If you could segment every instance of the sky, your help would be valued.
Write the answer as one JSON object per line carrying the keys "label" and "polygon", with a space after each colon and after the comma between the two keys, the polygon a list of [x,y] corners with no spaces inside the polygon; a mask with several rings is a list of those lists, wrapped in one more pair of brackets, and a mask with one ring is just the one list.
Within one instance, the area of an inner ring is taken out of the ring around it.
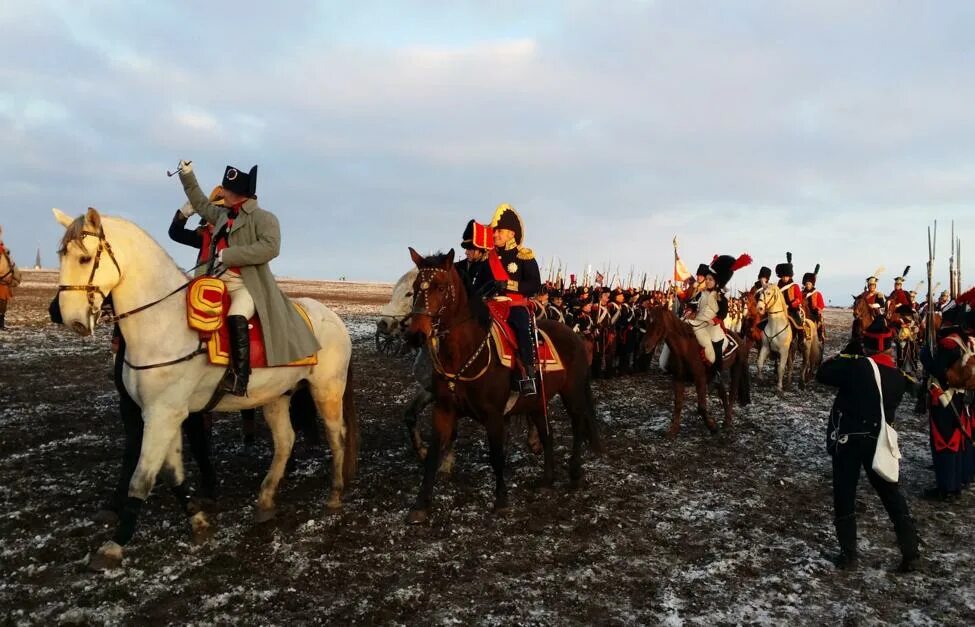
{"label": "sky", "polygon": [[[258,198],[281,222],[283,248],[271,267],[279,276],[395,281],[410,265],[408,245],[427,252],[457,246],[468,218],[488,222],[497,203],[511,202],[526,223],[526,242],[546,267],[556,257],[579,275],[586,264],[665,277],[672,273],[674,235],[688,268],[720,254],[750,253],[756,260],[732,285],[751,284],[760,265],[775,266],[791,251],[799,274],[820,263],[819,286],[830,300],[845,306],[878,266],[887,268],[880,285],[889,291],[893,277],[911,264],[908,287],[925,277],[928,225],[939,220],[937,280],[946,285],[950,221],[963,243],[963,277],[975,277],[975,76],[975,3],[903,1],[602,1],[243,2],[31,0],[0,6],[0,218],[5,242],[20,265],[31,265],[39,246],[45,266],[53,266],[60,229],[51,216],[52,206],[78,216],[89,206],[133,220],[162,241],[174,212],[185,200],[179,182],[164,175],[182,159],[190,159],[204,188],[219,184],[225,165],[259,166]],[[166,241],[173,258],[191,266],[194,252]]]}

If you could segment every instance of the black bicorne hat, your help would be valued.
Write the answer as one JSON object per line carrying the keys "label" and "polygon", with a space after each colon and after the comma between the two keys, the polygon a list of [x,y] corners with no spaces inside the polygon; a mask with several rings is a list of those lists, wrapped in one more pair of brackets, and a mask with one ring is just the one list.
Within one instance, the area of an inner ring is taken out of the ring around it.
{"label": "black bicorne hat", "polygon": [[253,197],[256,195],[256,181],[258,166],[255,165],[246,173],[236,167],[227,165],[221,186],[225,189],[242,196]]}
{"label": "black bicorne hat", "polygon": [[771,278],[772,270],[768,267],[761,267],[758,275],[758,279],[767,279],[767,280]]}
{"label": "black bicorne hat", "polygon": [[471,219],[466,226],[462,238],[461,247],[468,250],[475,248],[473,241],[475,220]]}
{"label": "black bicorne hat", "polygon": [[711,270],[707,264],[701,263],[699,266],[694,276],[707,276],[711,274]]}
{"label": "black bicorne hat", "polygon": [[893,333],[888,327],[886,318],[882,316],[878,316],[874,320],[863,332],[863,343],[864,349],[877,352],[885,351],[890,349],[893,343]]}
{"label": "black bicorne hat", "polygon": [[521,218],[511,205],[503,203],[497,207],[490,226],[494,229],[504,229],[511,230],[514,234],[514,238],[517,245],[521,245],[524,238],[524,227]]}

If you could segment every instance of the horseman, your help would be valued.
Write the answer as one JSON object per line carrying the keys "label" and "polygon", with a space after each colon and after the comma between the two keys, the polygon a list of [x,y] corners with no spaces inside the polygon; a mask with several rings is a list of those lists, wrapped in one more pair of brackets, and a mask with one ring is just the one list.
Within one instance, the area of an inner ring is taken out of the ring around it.
{"label": "horseman", "polygon": [[818,263],[812,273],[807,272],[803,276],[803,295],[809,317],[817,326],[817,333],[821,343],[825,342],[825,323],[823,315],[825,304],[823,296],[816,288],[816,283],[820,266]]}
{"label": "horseman", "polygon": [[5,316],[7,309],[8,301],[12,299],[13,294],[12,290],[20,283],[20,272],[10,255],[9,251],[5,246],[2,239],[2,227],[0,227],[0,331],[5,330]]}
{"label": "horseman", "polygon": [[886,302],[886,316],[894,328],[895,338],[899,330],[903,325],[903,321],[901,315],[902,307],[909,307],[913,310],[913,301],[907,291],[903,289],[905,278],[909,272],[911,266],[907,266],[901,276],[895,277],[894,282],[894,289],[889,295]]}
{"label": "horseman", "polygon": [[775,271],[776,275],[779,279],[777,286],[782,293],[788,309],[788,314],[793,324],[795,334],[802,340],[804,329],[803,296],[800,287],[793,282],[794,273],[791,252],[787,252],[787,263],[776,264]]}
{"label": "horseman", "polygon": [[506,298],[510,300],[510,307],[507,321],[516,334],[520,357],[525,369],[525,376],[519,383],[521,394],[529,397],[537,393],[535,382],[537,362],[537,349],[533,317],[530,311],[530,300],[541,288],[540,271],[532,250],[522,246],[525,231],[521,218],[509,204],[505,203],[498,206],[492,220],[494,248],[490,251],[488,261],[495,288],[495,298]]}
{"label": "horseman", "polygon": [[705,284],[706,278],[711,272],[710,267],[706,264],[699,264],[695,274],[694,282],[689,291],[685,291],[681,298],[683,305],[683,318],[686,320],[693,319],[696,315],[702,295],[706,290]]}
{"label": "horseman", "polygon": [[770,268],[762,266],[760,270],[756,281],[752,288],[753,292],[757,293],[766,288],[771,277],[772,272]]}
{"label": "horseman", "polygon": [[[213,226],[201,218],[199,225],[194,229],[187,228],[188,216],[192,214],[192,205],[188,201],[181,209],[177,210],[171,222],[168,233],[170,239],[176,242],[199,250],[196,261],[195,276],[205,275],[210,258],[213,235]],[[222,186],[215,186],[209,197],[209,201],[216,206],[224,206],[223,191]]]}
{"label": "horseman", "polygon": [[214,234],[210,247],[211,253],[227,270],[223,276],[231,301],[227,319],[230,335],[231,366],[221,385],[225,392],[245,397],[250,372],[249,319],[257,314],[261,321],[268,366],[281,366],[313,354],[319,350],[319,343],[298,312],[280,290],[268,265],[280,253],[280,232],[278,218],[258,205],[256,195],[257,165],[246,173],[232,166],[226,167],[222,183],[224,205],[212,204],[200,188],[190,162],[182,161],[179,168],[180,178],[190,205],[181,210],[187,218],[196,212],[214,227]]}
{"label": "horseman", "polygon": [[886,301],[884,294],[877,289],[878,283],[878,275],[884,270],[880,267],[874,274],[866,279],[866,285],[864,291],[861,296],[870,307],[882,310]]}
{"label": "horseman", "polygon": [[751,258],[747,255],[742,255],[737,259],[727,255],[715,256],[710,265],[701,264],[700,270],[706,267],[706,273],[696,312],[693,319],[688,321],[694,330],[695,335],[703,350],[706,361],[713,365],[713,370],[716,375],[722,375],[722,357],[726,334],[722,323],[727,314],[728,303],[723,291],[735,272],[751,263]]}
{"label": "horseman", "polygon": [[472,219],[465,228],[462,238],[461,246],[465,251],[465,259],[455,262],[454,266],[468,290],[468,294],[483,295],[484,291],[489,289],[492,278],[490,269],[487,262],[489,250],[493,247],[493,235],[490,227],[478,223]]}

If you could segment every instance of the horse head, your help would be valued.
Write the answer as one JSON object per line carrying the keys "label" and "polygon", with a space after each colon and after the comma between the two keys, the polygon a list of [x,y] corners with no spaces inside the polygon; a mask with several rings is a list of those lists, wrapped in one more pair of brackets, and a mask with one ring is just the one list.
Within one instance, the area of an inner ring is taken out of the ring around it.
{"label": "horse head", "polygon": [[445,254],[440,254],[424,257],[411,248],[410,253],[418,271],[412,285],[413,297],[408,334],[421,336],[426,339],[436,336],[440,326],[447,317],[455,313],[460,299],[466,292],[454,267],[454,249]]}
{"label": "horse head", "polygon": [[408,319],[413,306],[413,284],[419,271],[413,267],[401,277],[394,286],[390,300],[380,311],[380,317],[377,322],[376,335],[390,338],[397,337],[403,334]]}
{"label": "horse head", "polygon": [[642,352],[648,354],[653,353],[667,333],[669,319],[675,316],[666,305],[658,305],[648,309],[645,323],[646,333],[641,343]]}
{"label": "horse head", "polygon": [[60,311],[65,324],[81,335],[91,335],[104,301],[121,280],[121,271],[114,253],[106,238],[103,220],[97,210],[90,208],[84,216],[73,219],[57,209],[53,210],[56,220],[66,228],[58,250],[60,262],[58,294]]}

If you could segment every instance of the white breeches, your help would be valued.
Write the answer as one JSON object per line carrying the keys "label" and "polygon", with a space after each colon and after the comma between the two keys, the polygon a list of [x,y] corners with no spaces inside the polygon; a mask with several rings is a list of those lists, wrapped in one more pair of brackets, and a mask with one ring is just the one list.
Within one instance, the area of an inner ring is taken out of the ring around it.
{"label": "white breeches", "polygon": [[247,319],[253,317],[256,311],[255,304],[240,275],[228,271],[222,278],[226,285],[231,301],[228,316],[243,316]]}
{"label": "white breeches", "polygon": [[706,359],[713,363],[715,359],[713,343],[718,342],[724,342],[726,336],[723,330],[720,326],[707,323],[698,322],[692,324],[695,336],[701,346],[704,350]]}

